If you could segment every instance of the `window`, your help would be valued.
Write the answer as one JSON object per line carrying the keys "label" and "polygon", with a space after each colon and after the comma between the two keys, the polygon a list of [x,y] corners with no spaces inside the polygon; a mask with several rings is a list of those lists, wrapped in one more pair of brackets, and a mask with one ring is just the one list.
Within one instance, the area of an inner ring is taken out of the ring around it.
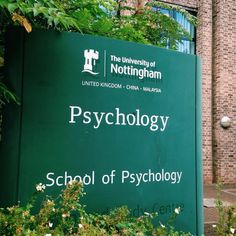
{"label": "window", "polygon": [[[184,38],[181,40],[183,41],[178,43],[178,51],[189,54],[195,54],[196,43],[195,32],[195,27],[180,13],[173,10],[159,9],[162,13],[167,15],[175,19],[178,23],[184,27],[191,36],[192,37],[192,41],[191,42],[188,38]],[[168,49],[168,44],[167,47]]]}

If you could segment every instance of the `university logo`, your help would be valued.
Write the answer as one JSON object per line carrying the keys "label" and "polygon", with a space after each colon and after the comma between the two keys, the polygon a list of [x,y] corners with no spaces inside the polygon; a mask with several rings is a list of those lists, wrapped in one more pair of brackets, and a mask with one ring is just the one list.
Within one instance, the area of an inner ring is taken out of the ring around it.
{"label": "university logo", "polygon": [[82,72],[87,72],[94,75],[100,74],[98,72],[94,72],[93,69],[94,65],[95,67],[96,62],[99,58],[99,52],[92,49],[87,49],[85,50],[84,51],[84,55],[85,61],[84,68]]}

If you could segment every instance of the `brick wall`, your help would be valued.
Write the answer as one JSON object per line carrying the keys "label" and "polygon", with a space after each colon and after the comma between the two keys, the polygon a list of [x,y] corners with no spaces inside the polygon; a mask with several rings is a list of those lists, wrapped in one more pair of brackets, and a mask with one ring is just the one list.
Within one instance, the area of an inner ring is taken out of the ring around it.
{"label": "brick wall", "polygon": [[[226,1],[214,1],[213,10],[213,77],[214,81],[213,88],[213,145],[214,167],[215,181],[220,180],[227,183],[236,183],[236,104],[236,4],[235,0],[228,0]],[[224,130],[220,125],[220,121],[223,116],[229,116],[232,120],[232,124],[230,128]]]}
{"label": "brick wall", "polygon": [[212,0],[200,0],[198,6],[198,11],[197,15],[199,20],[199,23],[197,27],[197,54],[201,56],[202,62],[202,128],[203,156],[203,163],[204,183],[212,183],[213,179],[213,164],[212,141],[212,88],[212,27]]}

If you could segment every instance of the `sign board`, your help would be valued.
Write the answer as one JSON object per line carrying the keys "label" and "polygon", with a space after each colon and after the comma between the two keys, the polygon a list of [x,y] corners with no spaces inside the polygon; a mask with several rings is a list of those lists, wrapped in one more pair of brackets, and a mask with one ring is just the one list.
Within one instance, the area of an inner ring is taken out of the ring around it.
{"label": "sign board", "polygon": [[182,207],[177,223],[180,229],[199,235],[202,229],[202,208],[201,163],[201,134],[199,60],[196,56],[188,55],[165,49],[95,36],[39,30],[27,34],[19,29],[12,29],[8,31],[6,56],[7,74],[11,86],[20,96],[21,106],[12,105],[6,107],[1,154],[2,187],[1,202],[5,204],[19,200],[25,201],[34,190],[36,184],[41,182],[47,186],[46,194],[56,194],[72,179],[83,181],[87,194],[84,200],[90,211],[104,212],[112,208],[127,204],[133,215],[138,216],[146,212],[158,212],[162,219],[167,219],[176,207]]}

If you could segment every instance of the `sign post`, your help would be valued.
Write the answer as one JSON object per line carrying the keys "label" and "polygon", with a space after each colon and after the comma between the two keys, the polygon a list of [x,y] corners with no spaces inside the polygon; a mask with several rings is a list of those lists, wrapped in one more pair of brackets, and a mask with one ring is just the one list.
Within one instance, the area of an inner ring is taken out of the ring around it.
{"label": "sign post", "polygon": [[76,179],[83,182],[87,193],[85,200],[88,210],[103,212],[122,205],[128,205],[133,215],[138,216],[146,212],[157,212],[163,220],[168,218],[175,208],[180,207],[181,213],[178,219],[178,228],[200,236],[202,232],[202,186],[201,163],[201,135],[200,74],[198,57],[150,46],[75,33],[59,33],[51,31],[37,30],[27,35],[18,28],[9,30],[7,40],[8,44],[6,53],[7,75],[11,85],[20,97],[22,106],[18,107],[13,105],[6,107],[1,154],[1,186],[6,190],[1,193],[1,202],[5,204],[19,200],[24,201],[30,196],[35,185],[40,182],[46,185],[47,194],[55,194],[71,180]]}

